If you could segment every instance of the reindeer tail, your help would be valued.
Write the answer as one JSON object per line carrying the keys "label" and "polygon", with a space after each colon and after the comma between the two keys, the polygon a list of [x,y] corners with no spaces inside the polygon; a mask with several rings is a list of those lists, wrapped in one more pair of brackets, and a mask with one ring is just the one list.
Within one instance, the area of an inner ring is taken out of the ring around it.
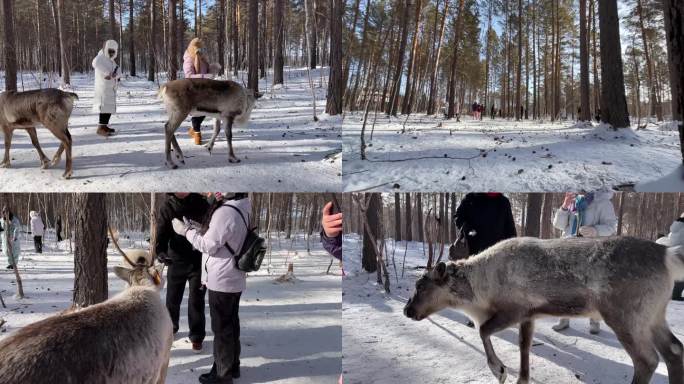
{"label": "reindeer tail", "polygon": [[666,252],[666,259],[665,261],[668,269],[672,275],[675,280],[684,280],[684,246],[677,246],[673,247],[669,247]]}

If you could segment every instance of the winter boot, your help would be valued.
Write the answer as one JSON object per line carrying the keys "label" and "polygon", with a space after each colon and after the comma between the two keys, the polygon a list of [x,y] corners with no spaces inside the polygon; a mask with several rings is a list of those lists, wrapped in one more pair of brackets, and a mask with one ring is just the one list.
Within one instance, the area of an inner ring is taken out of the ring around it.
{"label": "winter boot", "polygon": [[108,137],[113,135],[114,134],[114,130],[109,128],[108,126],[103,124],[100,124],[98,125],[97,134],[104,137]]}
{"label": "winter boot", "polygon": [[197,354],[201,353],[203,349],[203,343],[201,342],[192,342],[192,351]]}
{"label": "winter boot", "polygon": [[596,320],[592,319],[590,319],[590,333],[594,335],[598,334],[600,331],[600,322]]}
{"label": "winter boot", "polygon": [[202,132],[195,132],[194,139],[194,144],[197,145],[201,145],[202,138],[201,133]]}
{"label": "winter boot", "polygon": [[553,326],[552,327],[553,330],[558,332],[569,328],[569,319],[567,318],[561,318],[558,324],[557,324]]}

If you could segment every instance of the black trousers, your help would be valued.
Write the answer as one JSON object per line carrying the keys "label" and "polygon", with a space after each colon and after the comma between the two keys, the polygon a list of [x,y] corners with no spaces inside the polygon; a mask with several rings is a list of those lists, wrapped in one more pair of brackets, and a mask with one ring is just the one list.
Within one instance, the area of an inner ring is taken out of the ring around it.
{"label": "black trousers", "polygon": [[99,116],[99,124],[102,125],[108,125],[111,117],[111,114],[109,113],[100,113]]}
{"label": "black trousers", "polygon": [[206,323],[205,314],[205,296],[206,288],[201,285],[201,267],[188,263],[178,262],[176,261],[168,267],[167,278],[166,306],[172,320],[174,334],[179,330],[179,321],[180,309],[183,298],[186,282],[189,282],[188,312],[189,332],[189,338],[192,342],[199,343],[203,341],[206,334],[205,327]]}
{"label": "black trousers", "polygon": [[200,116],[196,117],[192,117],[191,120],[192,126],[195,132],[200,132],[201,130],[201,125],[205,118],[205,116]]}
{"label": "black trousers", "polygon": [[238,369],[240,365],[240,354],[241,350],[240,341],[239,304],[241,292],[235,293],[226,293],[209,290],[209,303],[211,319],[211,325],[214,336],[213,352],[217,376],[219,379],[231,377],[231,372]]}
{"label": "black trousers", "polygon": [[61,228],[59,227],[57,227],[56,230],[57,241],[60,242],[63,240],[62,237],[61,232]]}
{"label": "black trousers", "polygon": [[33,239],[34,239],[34,243],[35,251],[38,253],[42,253],[42,236],[34,236]]}

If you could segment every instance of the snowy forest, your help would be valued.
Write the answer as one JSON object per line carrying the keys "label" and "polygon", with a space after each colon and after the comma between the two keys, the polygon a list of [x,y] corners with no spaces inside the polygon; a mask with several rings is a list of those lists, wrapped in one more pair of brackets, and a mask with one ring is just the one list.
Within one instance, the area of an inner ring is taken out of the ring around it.
{"label": "snowy forest", "polygon": [[[54,171],[32,169],[35,156],[28,137],[20,130],[16,131],[11,154],[14,169],[0,169],[0,177],[16,181],[10,189],[4,182],[0,189],[9,192],[32,192],[37,190],[36,178],[27,175],[41,172],[53,192],[141,192],[136,186],[145,185],[145,192],[161,192],[171,190],[213,190],[217,179],[237,190],[262,191],[327,191],[339,189],[341,161],[342,98],[344,91],[342,65],[344,1],[325,0],[289,1],[199,0],[107,0],[86,2],[70,0],[2,0],[0,9],[4,20],[0,42],[0,88],[21,91],[56,88],[78,94],[69,122],[74,148],[74,175],[81,183],[64,183]],[[188,166],[168,177],[169,172],[159,167],[164,140],[164,124],[169,117],[161,98],[160,88],[170,81],[197,76],[188,72],[188,55],[196,43],[208,68],[206,76],[219,80],[232,80],[258,97],[249,122],[234,129],[237,156],[249,160],[227,168],[223,135],[219,136],[215,150],[209,150],[210,119],[191,124],[197,134],[189,130],[190,118],[176,132]],[[118,78],[106,97],[98,86],[98,73],[91,64],[110,39],[118,44],[113,61]],[[116,107],[109,110],[111,121],[98,122],[97,105],[103,98]],[[37,138],[48,150],[58,143],[50,132],[38,126]],[[299,182],[277,176],[295,173],[312,175]],[[252,178],[235,176],[248,173]]]}
{"label": "snowy forest", "polygon": [[[249,193],[252,206],[252,224],[266,241],[267,249],[261,269],[249,274],[241,311],[243,322],[243,376],[254,383],[281,380],[288,383],[310,383],[312,379],[333,381],[339,376],[341,360],[341,320],[339,314],[341,302],[341,264],[323,249],[320,238],[322,209],[327,202],[336,202],[341,196],[330,194]],[[0,277],[0,340],[27,325],[63,311],[85,308],[104,301],[125,289],[123,282],[113,277],[112,268],[125,263],[115,248],[149,250],[154,255],[155,229],[161,207],[170,196],[163,194],[54,194],[29,193],[23,194],[0,194],[0,206],[9,208],[19,222],[19,239],[15,244],[20,249],[14,270],[3,268]],[[181,331],[173,342],[167,383],[184,383],[196,381],[197,372],[211,367],[211,342],[201,353],[191,354],[187,334],[187,311],[181,310]],[[41,253],[35,251],[29,216],[30,210],[37,212],[45,226]],[[164,286],[161,293],[162,301],[167,293]],[[110,227],[115,237],[113,242],[109,233]],[[208,321],[207,334],[211,335]]]}
{"label": "snowy forest", "polygon": [[[572,189],[569,180],[560,180],[559,171],[576,172],[593,184],[632,185],[662,177],[682,162],[682,147],[676,131],[681,130],[682,73],[682,35],[672,18],[683,13],[681,1],[632,0],[606,1],[582,0],[505,0],[485,1],[460,0],[418,0],[410,1],[355,1],[364,5],[347,21],[354,32],[350,45],[350,72],[344,107],[351,112],[345,120],[345,170],[347,191],[363,191],[375,186],[369,179],[384,179],[382,190],[441,191],[459,189],[488,190],[483,162],[497,160],[497,164],[506,164],[506,173],[519,180],[505,191],[555,190]],[[446,175],[427,182],[395,183],[400,174],[419,175],[441,163]],[[589,129],[601,122],[612,128],[632,128],[637,135]],[[666,154],[658,165],[647,151],[658,145]],[[573,170],[575,158],[590,159],[584,172]],[[621,167],[630,163],[644,168],[629,172]],[[594,156],[596,147],[607,147],[600,159]],[[505,155],[492,153],[496,145],[507,150]],[[520,148],[532,147],[537,152],[515,153]],[[540,180],[542,172],[552,175],[553,181]],[[546,167],[530,169],[539,158]],[[610,180],[596,173],[608,173]],[[554,151],[554,144],[564,144]],[[632,158],[629,153],[642,153]]]}
{"label": "snowy forest", "polygon": [[[343,307],[344,371],[346,380],[378,383],[451,382],[488,383],[495,381],[487,368],[480,334],[464,311],[450,308],[443,309],[418,322],[406,317],[405,306],[416,291],[416,281],[440,261],[449,261],[449,247],[458,235],[452,217],[466,195],[446,193],[344,194],[342,205],[346,215],[344,246]],[[596,334],[590,333],[588,318],[571,318],[568,329],[559,331],[553,329],[559,318],[541,316],[535,319],[534,336],[530,353],[531,376],[535,381],[561,383],[613,383],[629,381],[634,365],[611,328],[602,323]],[[614,194],[609,203],[617,218],[616,234],[650,240],[679,235],[683,223],[677,220],[684,209],[684,196],[680,193],[622,193]],[[563,203],[564,193],[507,193],[517,236],[531,236],[545,239],[561,237],[561,231],[553,226],[554,216]],[[519,332],[517,327],[508,327],[493,335],[492,343],[508,370],[508,383],[519,379]],[[679,338],[684,331],[684,306],[681,283],[677,283],[667,307],[667,321]],[[650,383],[664,384],[669,382],[666,364],[661,360]],[[485,287],[496,284],[496,277],[480,283]],[[498,221],[492,221],[490,228],[497,232]],[[507,297],[507,292],[494,291],[497,296]]]}

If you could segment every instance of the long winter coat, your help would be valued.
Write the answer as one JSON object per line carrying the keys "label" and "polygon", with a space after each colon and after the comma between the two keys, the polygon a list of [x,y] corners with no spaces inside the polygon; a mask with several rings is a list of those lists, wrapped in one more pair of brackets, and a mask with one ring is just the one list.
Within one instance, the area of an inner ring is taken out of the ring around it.
{"label": "long winter coat", "polygon": [[[587,226],[594,227],[597,231],[599,237],[610,236],[615,235],[617,231],[617,219],[611,199],[613,196],[613,191],[599,191],[594,193],[593,201],[587,206],[584,212],[582,222],[580,226]],[[573,223],[575,214],[569,210],[559,209],[555,215],[553,223],[554,227],[563,231],[562,237],[571,237],[575,235],[573,232]]]}
{"label": "long winter coat", "polygon": [[35,211],[31,211],[30,214],[30,226],[31,232],[33,236],[43,236],[45,227],[43,222],[39,214]]}
{"label": "long winter coat", "polygon": [[182,199],[170,193],[159,210],[159,216],[157,222],[156,254],[159,255],[165,254],[174,264],[192,265],[192,269],[196,271],[200,269],[202,258],[202,253],[193,248],[186,238],[175,233],[172,227],[172,220],[175,218],[181,220],[185,217],[196,222],[202,222],[206,214],[209,207],[208,203],[201,195],[193,193]]}
{"label": "long winter coat", "polygon": [[[107,40],[104,47],[92,61],[92,66],[95,71],[95,79],[93,105],[92,111],[95,113],[106,113],[111,114],[116,113],[116,99],[117,81],[120,76],[118,66],[115,60],[118,54],[118,43],[113,40]],[[110,48],[116,51],[115,56],[110,58],[107,52]],[[113,72],[115,75],[108,80],[104,77],[110,76]]]}
{"label": "long winter coat", "polygon": [[228,293],[243,292],[246,287],[246,273],[238,269],[234,256],[225,245],[227,243],[237,253],[242,247],[248,230],[239,213],[234,209],[226,206],[231,205],[239,209],[249,226],[251,215],[251,203],[248,197],[237,200],[228,200],[213,213],[207,231],[202,235],[198,229],[191,228],[186,233],[186,237],[194,248],[202,252],[202,281],[210,290]]}
{"label": "long winter coat", "polygon": [[[21,223],[15,215],[10,222],[9,225],[5,223],[4,219],[0,219],[0,228],[2,228],[2,232],[0,232],[0,237],[2,245],[2,250],[4,257],[6,257],[8,261],[8,265],[16,265],[16,263],[19,259],[21,249],[20,244],[20,239]],[[12,255],[9,254],[8,239],[9,237],[9,244],[12,250]],[[7,232],[9,232],[7,237]]]}
{"label": "long winter coat", "polygon": [[684,218],[680,218],[672,223],[670,227],[670,232],[667,236],[659,238],[656,242],[669,247],[676,246],[684,245]]}
{"label": "long winter coat", "polygon": [[476,254],[503,240],[517,236],[511,208],[510,202],[503,194],[468,193],[460,203],[454,216],[455,224],[466,236],[466,241],[471,255]]}

